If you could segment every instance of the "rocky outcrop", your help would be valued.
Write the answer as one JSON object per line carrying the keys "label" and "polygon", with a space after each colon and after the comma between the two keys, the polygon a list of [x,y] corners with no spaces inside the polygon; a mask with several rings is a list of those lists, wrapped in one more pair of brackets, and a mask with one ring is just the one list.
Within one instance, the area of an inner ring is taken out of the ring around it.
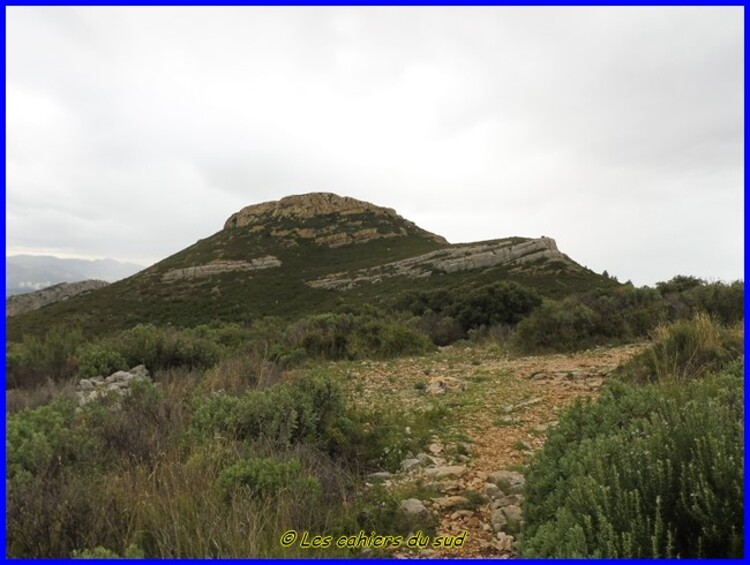
{"label": "rocky outcrop", "polygon": [[171,282],[188,279],[207,277],[223,273],[241,271],[254,271],[282,266],[281,262],[278,258],[269,255],[247,261],[225,260],[217,260],[206,264],[171,270],[162,275],[162,281],[167,282]]}
{"label": "rocky outcrop", "polygon": [[78,282],[57,284],[40,290],[35,292],[13,296],[6,299],[6,316],[12,316],[35,310],[47,305],[60,301],[66,300],[74,296],[98,289],[108,285],[108,282],[99,280],[87,280]]}
{"label": "rocky outcrop", "polygon": [[430,277],[434,271],[451,272],[483,269],[501,265],[523,265],[542,260],[566,259],[565,255],[558,251],[555,241],[548,237],[520,241],[510,239],[474,244],[452,246],[445,249],[440,249],[426,254],[351,273],[337,273],[318,279],[306,282],[310,286],[316,288],[347,289],[366,282],[378,282],[384,278],[398,276],[406,276],[410,278]]}
{"label": "rocky outcrop", "polygon": [[[224,226],[225,231],[243,227],[253,233],[266,232],[286,246],[296,245],[298,240],[306,240],[322,246],[335,247],[363,243],[376,239],[393,238],[414,234],[425,236],[443,244],[448,244],[444,238],[425,231],[400,216],[392,208],[385,208],[349,197],[343,197],[330,193],[311,193],[285,197],[280,200],[248,206],[228,218]],[[336,219],[324,225],[309,226],[311,220],[332,215]],[[375,225],[363,225],[361,215],[369,215]]]}
{"label": "rocky outcrop", "polygon": [[287,196],[278,201],[267,202],[249,206],[232,215],[225,223],[225,229],[244,226],[261,224],[265,221],[272,218],[280,218],[309,219],[314,217],[333,214],[350,215],[371,212],[377,215],[394,218],[401,218],[393,209],[380,207],[370,203],[349,197],[342,197],[332,193],[310,193],[308,194]]}
{"label": "rocky outcrop", "polygon": [[132,384],[138,382],[143,382],[152,383],[148,370],[143,365],[139,365],[127,371],[118,371],[106,377],[100,376],[96,376],[89,379],[81,379],[76,388],[76,394],[79,404],[83,405],[108,395],[113,394],[121,396],[130,394]]}

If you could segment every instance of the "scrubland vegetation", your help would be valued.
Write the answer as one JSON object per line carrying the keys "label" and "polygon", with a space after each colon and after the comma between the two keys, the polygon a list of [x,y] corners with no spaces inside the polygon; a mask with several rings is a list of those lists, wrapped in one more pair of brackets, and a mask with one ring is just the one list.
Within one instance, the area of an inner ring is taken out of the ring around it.
{"label": "scrubland vegetation", "polygon": [[[526,471],[527,491],[520,548],[523,555],[581,557],[740,556],[743,548],[743,284],[706,283],[690,277],[679,277],[651,288],[626,285],[580,293],[555,302],[515,283],[496,283],[471,289],[407,292],[382,307],[350,307],[293,321],[265,317],[248,324],[214,324],[188,328],[142,325],[93,339],[74,328],[50,327],[45,335],[7,344],[7,551],[9,556],[113,556],[184,557],[311,556],[300,549],[280,547],[279,535],[290,528],[335,534],[365,531],[400,534],[435,528],[431,520],[408,518],[398,511],[399,500],[411,494],[360,488],[368,473],[395,469],[407,455],[417,453],[452,416],[439,408],[418,412],[388,406],[356,407],[321,361],[387,358],[426,355],[440,345],[493,342],[504,354],[563,352],[648,338],[650,346],[611,377],[598,400],[578,403],[564,414]],[[141,365],[151,370],[157,386],[140,382],[127,397],[111,396],[79,406],[74,391],[76,380]],[[350,555],[349,550],[329,549],[315,555]]]}

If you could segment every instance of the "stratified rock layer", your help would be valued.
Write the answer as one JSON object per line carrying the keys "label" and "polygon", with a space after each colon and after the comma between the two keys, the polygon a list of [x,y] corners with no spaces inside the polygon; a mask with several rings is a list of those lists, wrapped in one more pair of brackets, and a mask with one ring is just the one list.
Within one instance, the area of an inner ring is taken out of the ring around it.
{"label": "stratified rock layer", "polygon": [[99,280],[87,280],[78,282],[57,284],[31,293],[12,296],[6,299],[6,316],[8,317],[35,310],[52,303],[68,299],[77,295],[104,287],[111,283]]}
{"label": "stratified rock layer", "polygon": [[366,282],[378,282],[384,278],[398,276],[406,276],[412,278],[429,277],[434,271],[451,272],[464,271],[488,268],[500,265],[518,265],[527,264],[538,260],[565,259],[565,255],[558,251],[555,241],[550,238],[543,237],[516,243],[511,240],[453,246],[449,248],[437,250],[426,254],[351,273],[335,273],[319,279],[308,281],[308,285],[316,288],[347,289]]}

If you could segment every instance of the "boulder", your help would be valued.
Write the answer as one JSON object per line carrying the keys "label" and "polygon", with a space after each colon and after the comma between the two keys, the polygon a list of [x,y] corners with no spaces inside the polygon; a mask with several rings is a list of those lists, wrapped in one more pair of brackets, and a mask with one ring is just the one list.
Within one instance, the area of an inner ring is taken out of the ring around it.
{"label": "boulder", "polygon": [[131,368],[129,372],[133,375],[136,375],[149,376],[149,372],[144,365],[141,364]]}
{"label": "boulder", "polygon": [[421,500],[413,498],[402,501],[400,505],[401,511],[410,516],[425,518],[429,516],[430,512],[426,507]]}
{"label": "boulder", "polygon": [[523,495],[517,494],[508,494],[510,495],[499,496],[493,503],[493,508],[500,508],[508,506],[515,505],[520,506],[524,498]]}
{"label": "boulder", "polygon": [[126,381],[132,378],[132,376],[129,372],[123,371],[118,371],[109,376],[112,380],[112,382],[117,382]]}
{"label": "boulder", "polygon": [[503,491],[513,494],[522,494],[524,489],[525,479],[521,474],[513,471],[501,470],[488,474],[488,481],[496,484]]}
{"label": "boulder", "polygon": [[511,505],[502,508],[498,512],[502,512],[506,520],[505,526],[501,529],[506,533],[514,536],[520,533],[523,523],[522,511],[520,507],[515,505]]}
{"label": "boulder", "polygon": [[81,379],[79,383],[78,388],[82,391],[90,391],[94,389],[95,387],[93,383],[88,379]]}
{"label": "boulder", "polygon": [[503,531],[503,530],[507,524],[507,519],[502,511],[498,509],[493,512],[491,516],[491,520],[493,528],[496,532]]}
{"label": "boulder", "polygon": [[448,478],[460,478],[466,471],[466,467],[457,465],[455,466],[444,466],[427,469],[425,473],[437,480]]}
{"label": "boulder", "polygon": [[486,483],[484,486],[484,492],[487,496],[493,500],[503,496],[503,493],[498,486],[493,483]]}

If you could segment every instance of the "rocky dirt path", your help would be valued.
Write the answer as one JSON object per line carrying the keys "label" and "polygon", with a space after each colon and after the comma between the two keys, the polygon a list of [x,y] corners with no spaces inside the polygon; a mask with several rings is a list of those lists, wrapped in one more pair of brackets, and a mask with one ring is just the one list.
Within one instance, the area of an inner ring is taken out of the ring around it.
{"label": "rocky dirt path", "polygon": [[[580,397],[595,397],[608,373],[644,348],[644,343],[608,348],[599,348],[579,353],[510,358],[497,348],[448,347],[430,356],[381,362],[367,361],[338,365],[350,388],[354,401],[366,405],[400,405],[409,409],[422,410],[441,405],[449,410],[451,425],[438,431],[427,451],[404,465],[404,471],[392,477],[377,477],[398,489],[410,481],[435,494],[405,503],[406,512],[431,512],[437,521],[437,534],[455,535],[468,531],[464,547],[453,549],[424,549],[418,554],[423,557],[447,556],[462,557],[511,557],[515,555],[514,541],[520,521],[523,496],[523,467],[534,452],[542,447],[548,427],[555,425],[559,412]],[[400,550],[395,556],[416,556]]]}

